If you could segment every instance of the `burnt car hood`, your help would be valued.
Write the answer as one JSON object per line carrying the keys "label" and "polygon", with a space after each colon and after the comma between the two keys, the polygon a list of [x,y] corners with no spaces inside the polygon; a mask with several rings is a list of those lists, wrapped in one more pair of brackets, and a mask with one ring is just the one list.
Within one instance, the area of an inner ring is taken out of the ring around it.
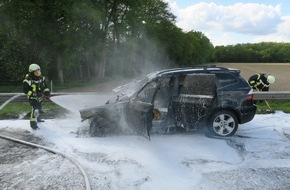
{"label": "burnt car hood", "polygon": [[127,101],[121,101],[123,102],[112,103],[106,104],[104,105],[87,108],[86,108],[79,110],[82,121],[89,119],[96,116],[103,116],[107,118],[108,117],[117,117],[118,113],[118,110],[123,109],[127,103]]}

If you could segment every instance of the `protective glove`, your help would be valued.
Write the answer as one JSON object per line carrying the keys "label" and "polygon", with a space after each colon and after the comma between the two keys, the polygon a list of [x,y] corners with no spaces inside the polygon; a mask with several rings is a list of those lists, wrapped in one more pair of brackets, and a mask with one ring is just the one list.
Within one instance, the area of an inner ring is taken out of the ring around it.
{"label": "protective glove", "polygon": [[43,93],[46,100],[50,100],[50,92],[48,91],[44,91]]}
{"label": "protective glove", "polygon": [[34,107],[35,106],[36,106],[38,101],[35,99],[29,99],[29,101],[30,105]]}
{"label": "protective glove", "polygon": [[46,101],[47,100],[50,100],[50,96],[45,96]]}
{"label": "protective glove", "polygon": [[40,92],[35,93],[36,95],[34,96],[38,97],[42,97],[42,93]]}

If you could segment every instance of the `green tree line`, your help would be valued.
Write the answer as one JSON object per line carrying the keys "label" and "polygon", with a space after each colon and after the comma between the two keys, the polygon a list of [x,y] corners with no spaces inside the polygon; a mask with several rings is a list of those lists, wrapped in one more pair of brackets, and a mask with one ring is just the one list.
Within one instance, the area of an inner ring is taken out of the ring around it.
{"label": "green tree line", "polygon": [[28,67],[32,62],[40,65],[44,74],[51,80],[57,80],[63,83],[67,80],[85,80],[118,76],[124,76],[131,77],[149,72],[155,69],[168,68],[175,66],[185,67],[208,62],[212,57],[214,48],[211,42],[203,33],[196,31],[184,32],[175,25],[175,17],[170,11],[167,3],[160,0],[62,0],[0,0],[0,68],[1,72],[0,81],[21,81],[28,71]]}
{"label": "green tree line", "polygon": [[216,46],[214,51],[215,57],[214,61],[221,62],[226,62],[243,63],[247,62],[258,63],[289,63],[290,61],[290,43],[283,43],[265,42],[261,42],[263,43],[247,44],[240,44],[224,46]]}

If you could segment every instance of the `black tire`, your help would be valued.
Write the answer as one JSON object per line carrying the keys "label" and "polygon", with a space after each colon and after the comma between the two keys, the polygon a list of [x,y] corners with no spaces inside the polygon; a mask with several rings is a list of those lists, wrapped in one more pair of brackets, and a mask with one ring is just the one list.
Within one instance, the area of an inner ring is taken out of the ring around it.
{"label": "black tire", "polygon": [[100,117],[96,117],[98,118],[94,118],[91,123],[90,126],[89,132],[91,136],[97,137],[101,137],[106,136],[110,133],[111,130],[111,126],[107,119]]}
{"label": "black tire", "polygon": [[222,110],[223,111],[219,111],[213,114],[209,121],[208,126],[209,131],[214,135],[227,137],[225,136],[232,136],[237,131],[238,127],[238,123],[236,115],[233,113],[228,111]]}

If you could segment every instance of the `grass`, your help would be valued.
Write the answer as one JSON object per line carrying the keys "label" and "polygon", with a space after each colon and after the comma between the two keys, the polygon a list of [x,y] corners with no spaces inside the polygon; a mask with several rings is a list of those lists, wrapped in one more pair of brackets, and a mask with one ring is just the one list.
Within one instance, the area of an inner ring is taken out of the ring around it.
{"label": "grass", "polygon": [[[100,85],[105,84],[109,82],[113,82],[122,81],[125,79],[123,78],[116,78],[118,77],[114,78],[95,79],[87,80],[79,80],[66,82],[63,84],[53,81],[52,84],[48,81],[47,80],[50,91],[52,87],[53,88],[53,92],[59,92],[68,91],[71,89],[84,89],[96,86],[96,85]],[[0,92],[3,93],[13,93],[22,92],[22,82],[17,82],[19,83],[4,83],[0,85]]]}
{"label": "grass", "polygon": [[[61,84],[55,83],[55,85],[54,83],[52,87],[54,92],[60,92],[65,91],[71,89],[83,87],[87,87],[91,85],[89,84],[88,84],[84,81],[75,81],[73,82]],[[51,89],[51,86],[50,87]]]}
{"label": "grass", "polygon": [[[2,109],[0,111],[0,119],[18,119],[23,117],[27,117],[27,116],[31,111],[31,107],[29,103],[27,102],[15,102],[13,101],[8,104]],[[97,84],[102,84],[108,82],[113,81],[113,79],[109,78],[101,80],[81,81],[76,81],[68,83],[63,84],[57,84],[53,85],[53,91],[55,92],[64,91],[76,88],[84,88],[96,85]],[[43,111],[44,109],[45,113],[40,115],[43,117],[50,118],[52,118],[58,117],[64,115],[69,112],[63,108],[52,102],[43,102]],[[17,84],[10,85],[12,84],[6,85],[0,85],[0,91],[1,93],[5,93],[22,92],[22,83]],[[0,105],[1,105],[5,102],[1,102],[0,100]]]}
{"label": "grass", "polygon": [[[28,118],[31,111],[31,107],[29,103],[27,102],[11,102],[5,106],[1,111],[0,109],[0,119],[11,119]],[[68,113],[68,111],[60,106],[52,102],[43,102],[42,107],[44,113],[40,115],[42,115],[42,118],[51,118],[60,117]]]}
{"label": "grass", "polygon": [[[77,88],[90,86],[94,84],[94,82],[96,83],[101,82],[103,81],[92,81],[88,82],[84,81],[75,81],[71,82],[62,84],[58,83],[53,83],[52,85],[54,93],[55,92],[65,91],[71,89]],[[17,83],[19,84],[8,84],[0,85],[0,92],[3,93],[9,93],[18,92],[22,92],[22,83]],[[50,83],[48,84],[49,88],[51,88],[51,84]]]}
{"label": "grass", "polygon": [[271,107],[272,110],[278,111],[276,110],[283,111],[285,113],[290,113],[290,100],[267,100],[268,104],[269,104],[270,108],[268,107],[266,103],[264,102],[257,103],[257,106],[258,110],[262,110],[261,111],[257,111],[257,113],[264,113],[265,110],[269,110]]}
{"label": "grass", "polygon": [[110,90],[114,87],[116,87],[120,85],[128,83],[128,81],[130,81],[133,79],[119,77],[111,78],[107,78],[109,77],[102,79],[93,79],[85,81],[75,81],[67,82],[64,84],[55,83],[52,85],[53,91],[54,92],[84,92],[93,90],[94,91],[105,91]]}
{"label": "grass", "polygon": [[3,93],[9,93],[18,92],[22,92],[22,84],[16,85],[15,84],[11,85],[7,84],[9,85],[2,84],[4,85],[0,85],[0,92]]}

